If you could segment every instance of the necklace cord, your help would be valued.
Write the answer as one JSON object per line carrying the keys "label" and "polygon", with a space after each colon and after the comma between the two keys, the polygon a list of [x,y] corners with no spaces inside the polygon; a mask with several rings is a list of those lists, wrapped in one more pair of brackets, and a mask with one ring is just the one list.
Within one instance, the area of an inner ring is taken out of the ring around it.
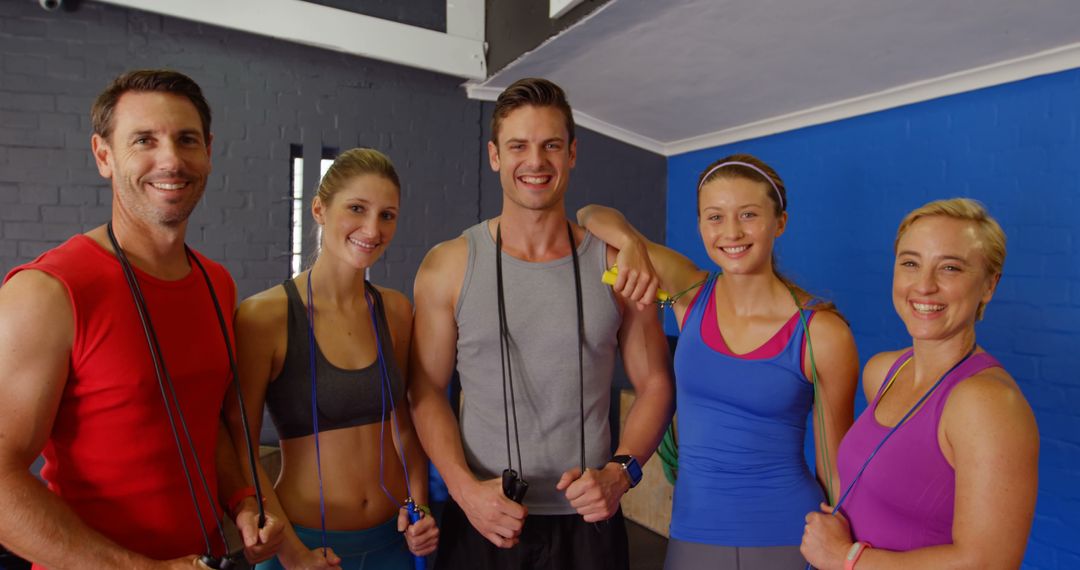
{"label": "necklace cord", "polygon": [[802,306],[794,290],[789,287],[788,289],[795,303],[802,326],[807,346],[807,354],[809,358],[811,367],[811,381],[813,390],[814,412],[817,423],[820,427],[815,447],[825,469],[824,475],[826,500],[831,506],[833,502],[833,484],[831,455],[829,451],[826,420],[826,409],[827,402],[822,395],[808,322],[804,314]]}
{"label": "necklace cord", "polygon": [[[407,461],[398,421],[394,413],[396,409],[392,386],[382,345],[381,331],[377,314],[385,312],[381,297],[369,290],[366,280],[364,298],[369,310],[376,347],[377,360],[380,371],[380,398],[381,406],[379,440],[379,481],[380,487],[389,500],[399,509],[413,502],[411,495],[412,490]],[[312,396],[312,415],[319,487],[320,516],[324,559],[326,555],[327,541],[325,494],[321,469],[321,454],[318,425],[316,356],[317,346],[314,329],[314,301],[312,281],[312,271],[309,270],[307,284],[307,307],[309,339],[309,362]],[[396,499],[388,489],[385,482],[385,462],[384,457],[385,431],[388,415],[386,403],[389,398],[390,405],[389,419],[393,422],[394,435],[399,446],[399,457],[403,469],[407,497],[404,505]],[[421,557],[417,557],[417,567],[420,567]]]}
{"label": "necklace cord", "polygon": [[[525,479],[523,470],[516,412],[516,406],[510,359],[510,346],[504,289],[503,284],[501,223],[496,228],[496,271],[497,297],[500,337],[500,357],[503,375],[504,419],[505,419],[508,461],[511,471],[513,466],[510,460],[510,428],[507,410],[507,384],[509,387],[509,406],[513,416],[514,440],[517,455],[520,478]],[[580,468],[583,475],[586,468],[584,393],[584,345],[585,333],[582,290],[580,274],[580,263],[571,223],[566,224],[572,259],[575,285],[577,326],[579,382],[579,408]]]}
{"label": "necklace cord", "polygon": [[576,243],[571,225],[567,221],[567,230],[572,256],[575,284],[577,319],[578,359],[579,379],[580,437],[580,468],[583,475],[586,469],[585,436],[584,425],[585,421],[584,402],[584,392],[583,357],[585,333],[584,326],[583,301],[580,274],[580,266]]}
{"label": "necklace cord", "polygon": [[[199,521],[199,529],[205,544],[207,556],[213,556],[209,538],[182,443],[173,416],[174,410],[191,453],[192,459],[199,476],[207,500],[210,505],[215,504],[208,485],[176,395],[172,380],[168,372],[156,333],[151,322],[146,304],[132,266],[117,240],[110,221],[106,226],[108,237],[113,248],[115,257],[119,262],[130,292],[133,298],[150,354],[163,404],[165,405],[170,427],[193,505]],[[222,526],[215,515],[215,524],[227,554],[231,550]],[[199,263],[199,267],[205,274],[205,270]],[[211,296],[215,295],[211,287]]]}
{"label": "necklace cord", "polygon": [[314,305],[312,289],[313,272],[309,269],[306,289],[308,302],[306,309],[308,319],[309,339],[309,363],[311,390],[311,399],[313,430],[316,458],[316,468],[319,487],[319,496],[321,535],[324,559],[327,553],[326,511],[323,479],[321,469],[321,452],[319,440],[319,426],[318,419],[317,396],[316,354],[317,346],[314,329]]}
{"label": "necklace cord", "polygon": [[[973,355],[978,345],[973,345],[970,350],[935,382],[903,416],[898,423],[889,430],[867,458],[852,481],[844,491],[834,507],[834,513],[838,512],[841,506],[863,474],[867,467],[882,447],[897,431],[915,413],[946,379],[950,375]],[[867,408],[872,414],[873,409]],[[894,378],[900,369],[894,373]]]}
{"label": "necklace cord", "polygon": [[[509,389],[509,402],[511,413],[513,417],[514,445],[517,457],[518,475],[521,480],[526,480],[521,457],[520,440],[516,411],[516,401],[512,376],[511,352],[503,283],[501,223],[496,228],[496,268],[498,313],[500,324],[500,355],[503,368],[504,412],[504,419],[507,414],[507,385]],[[507,436],[507,449],[509,466],[512,471],[514,466],[510,461],[510,423],[504,423]]]}
{"label": "necklace cord", "polygon": [[258,525],[261,529],[266,523],[266,518],[260,479],[256,469],[256,460],[249,422],[238,375],[238,367],[228,333],[224,315],[208,274],[198,257],[185,245],[185,249],[190,257],[200,269],[208,288],[216,313],[228,355],[232,377],[232,383],[235,388],[240,415],[249,466],[252,472],[253,484],[255,491],[259,515],[258,520]]}

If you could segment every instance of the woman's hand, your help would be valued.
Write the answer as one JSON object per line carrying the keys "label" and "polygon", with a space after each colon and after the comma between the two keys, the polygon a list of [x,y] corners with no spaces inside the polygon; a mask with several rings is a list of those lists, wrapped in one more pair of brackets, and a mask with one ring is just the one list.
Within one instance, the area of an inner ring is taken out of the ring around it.
{"label": "woman's hand", "polygon": [[653,304],[656,300],[657,291],[660,287],[661,280],[651,261],[646,244],[640,240],[632,240],[616,254],[616,264],[618,268],[616,283],[612,287],[616,293],[637,304],[640,311]]}
{"label": "woman's hand", "polygon": [[821,506],[822,512],[811,512],[806,515],[806,524],[800,550],[804,558],[815,568],[822,570],[843,570],[847,554],[853,544],[849,524],[845,517],[839,513],[833,514],[833,509],[828,505],[822,502]]}
{"label": "woman's hand", "polygon": [[439,530],[435,523],[434,517],[422,512],[420,520],[410,525],[406,508],[400,508],[398,522],[398,531],[403,532],[410,552],[417,556],[425,556],[433,552],[438,544]]}

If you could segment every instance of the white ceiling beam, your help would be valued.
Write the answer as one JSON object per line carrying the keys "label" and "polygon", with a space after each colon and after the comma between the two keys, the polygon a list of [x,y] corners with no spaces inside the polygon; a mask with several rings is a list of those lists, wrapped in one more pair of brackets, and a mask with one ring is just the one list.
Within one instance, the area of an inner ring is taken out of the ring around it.
{"label": "white ceiling beam", "polygon": [[583,2],[585,0],[549,0],[549,19],[555,19],[560,18],[572,9]]}
{"label": "white ceiling beam", "polygon": [[[469,79],[486,78],[486,61],[482,37],[475,39],[475,29],[470,28],[466,35],[449,34],[372,17],[298,0],[147,0],[99,0],[107,3],[294,42],[385,61]],[[448,0],[448,30],[450,26],[449,3],[464,2],[462,10],[475,12],[474,0]],[[468,16],[455,10],[454,30],[466,29],[462,21]],[[480,24],[482,33],[483,19],[481,10]]]}
{"label": "white ceiling beam", "polygon": [[481,41],[485,41],[485,0],[446,0],[446,34]]}

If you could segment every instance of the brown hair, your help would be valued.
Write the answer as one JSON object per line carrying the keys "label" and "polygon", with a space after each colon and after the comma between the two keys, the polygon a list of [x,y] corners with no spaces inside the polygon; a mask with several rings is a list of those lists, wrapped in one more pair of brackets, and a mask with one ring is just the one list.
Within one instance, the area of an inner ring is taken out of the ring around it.
{"label": "brown hair", "polygon": [[498,138],[501,122],[513,111],[523,106],[554,107],[563,113],[568,134],[568,144],[575,139],[575,126],[572,111],[563,89],[551,81],[540,78],[524,78],[513,83],[500,94],[496,101],[491,120],[491,142],[498,144]]}
{"label": "brown hair", "polygon": [[[894,255],[898,249],[899,241],[914,222],[923,217],[941,216],[973,223],[979,236],[986,261],[986,269],[989,275],[1000,277],[1006,257],[1006,236],[1000,225],[989,213],[983,204],[977,200],[966,198],[953,198],[930,202],[908,213],[900,223],[894,244]],[[985,304],[980,302],[976,315],[976,320],[982,320],[985,310]]]}
{"label": "brown hair", "polygon": [[377,150],[369,148],[353,148],[338,155],[321,180],[317,192],[317,196],[326,206],[330,203],[336,193],[350,180],[363,175],[370,174],[380,176],[392,182],[399,192],[401,187],[399,177],[391,160],[384,154]]}
{"label": "brown hair", "polygon": [[198,84],[188,76],[171,70],[151,70],[129,71],[115,78],[95,100],[91,110],[91,117],[93,132],[107,140],[114,126],[112,118],[117,102],[123,94],[130,91],[145,92],[165,92],[186,97],[195,107],[201,119],[204,139],[209,137],[211,122],[211,110]]}
{"label": "brown hair", "polygon": [[[774,206],[774,213],[778,218],[786,209],[788,199],[784,182],[776,171],[766,163],[751,154],[734,154],[720,159],[710,164],[699,174],[697,188],[697,205],[700,219],[700,197],[703,186],[712,181],[723,179],[741,179],[764,184],[766,194]],[[815,310],[830,311],[843,318],[835,304],[810,293],[777,270],[776,252],[772,252],[772,263],[774,275],[790,290],[795,294],[797,304],[800,309],[808,307],[801,299],[809,299]]]}

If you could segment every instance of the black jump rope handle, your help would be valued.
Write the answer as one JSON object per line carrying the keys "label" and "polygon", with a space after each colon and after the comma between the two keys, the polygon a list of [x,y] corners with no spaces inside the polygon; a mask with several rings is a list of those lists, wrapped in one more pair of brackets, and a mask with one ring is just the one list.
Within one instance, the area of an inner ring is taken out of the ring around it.
{"label": "black jump rope handle", "polygon": [[199,559],[200,563],[213,570],[232,570],[238,567],[236,561],[229,556],[215,557],[208,555],[204,555]]}
{"label": "black jump rope handle", "polygon": [[511,469],[505,469],[502,474],[502,486],[504,495],[511,500],[517,503],[521,504],[527,491],[529,486],[528,482],[518,476],[517,472]]}

